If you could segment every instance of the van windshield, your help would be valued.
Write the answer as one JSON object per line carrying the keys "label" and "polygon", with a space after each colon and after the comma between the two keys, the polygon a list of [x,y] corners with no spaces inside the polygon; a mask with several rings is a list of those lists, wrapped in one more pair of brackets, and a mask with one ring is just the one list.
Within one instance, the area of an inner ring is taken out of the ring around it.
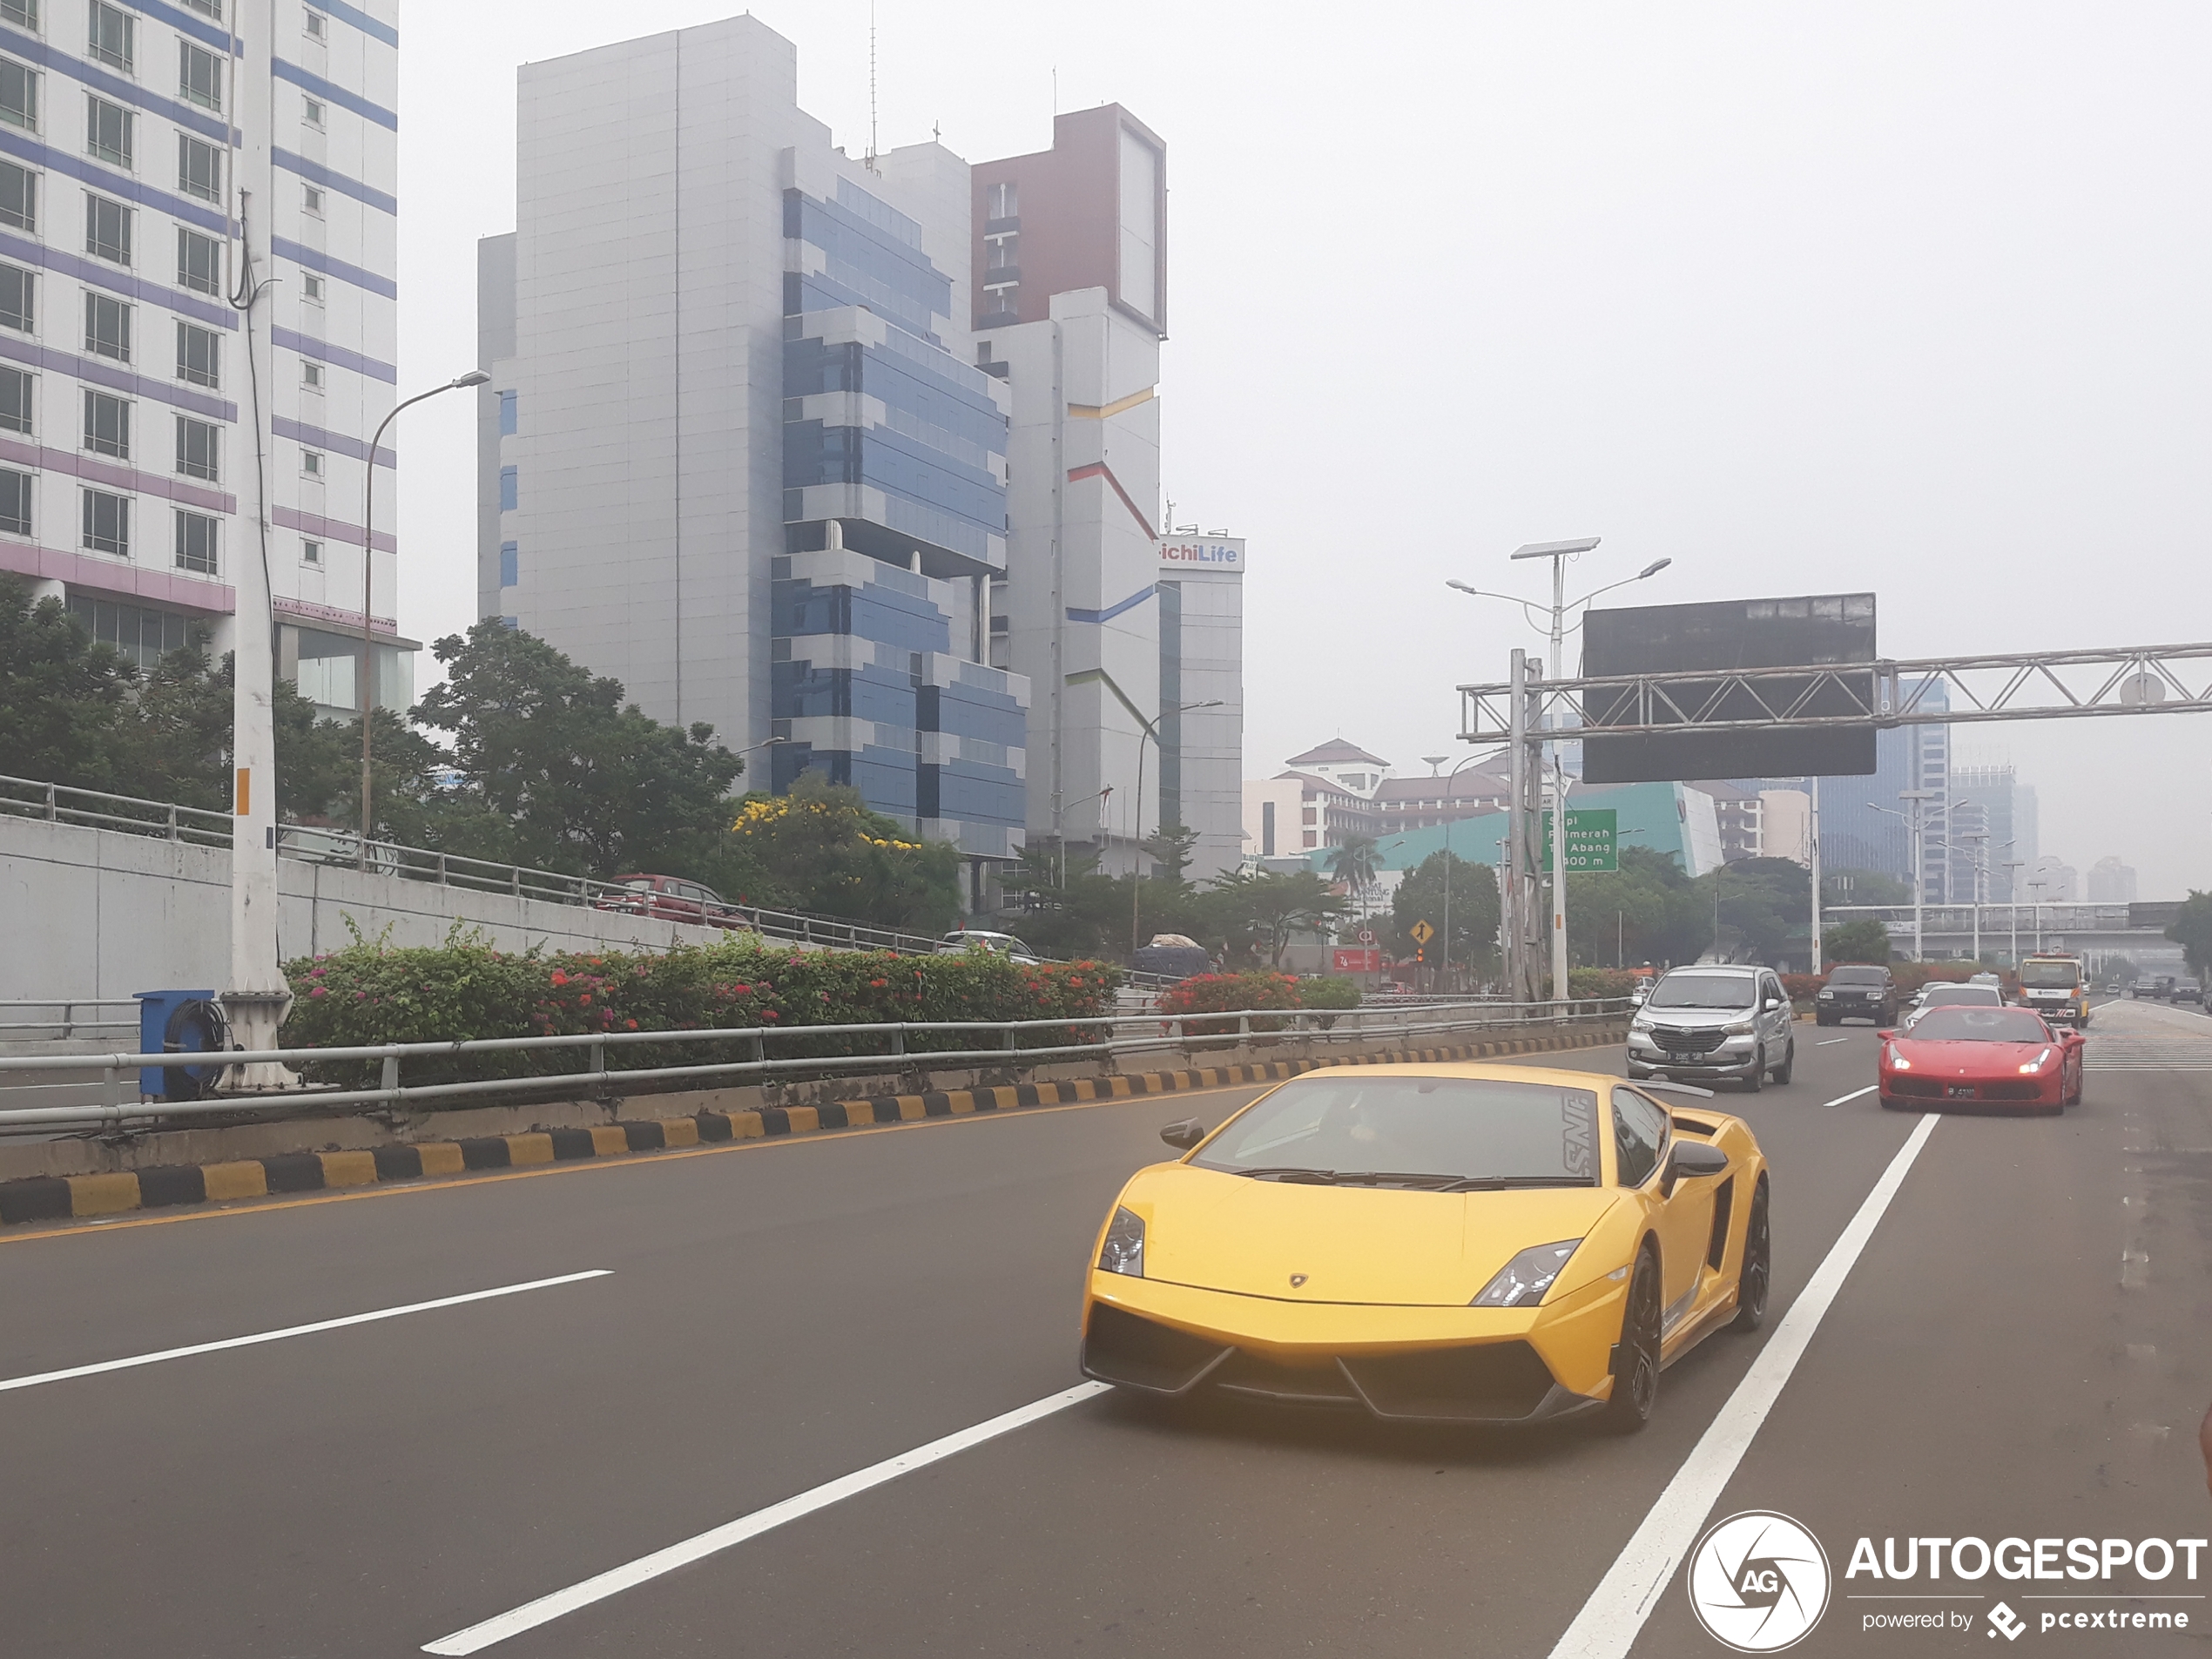
{"label": "van windshield", "polygon": [[1829,975],[1831,984],[1845,985],[1878,985],[1885,978],[1887,970],[1878,967],[1864,966],[1859,967],[1844,966],[1833,969]]}
{"label": "van windshield", "polygon": [[1670,973],[1661,980],[1649,1000],[1649,1006],[1662,1008],[1738,1009],[1754,1007],[1757,981],[1750,974]]}
{"label": "van windshield", "polygon": [[2080,982],[2079,965],[2070,961],[2040,961],[2030,960],[2022,964],[2019,974],[2022,987],[2039,988],[2074,988]]}

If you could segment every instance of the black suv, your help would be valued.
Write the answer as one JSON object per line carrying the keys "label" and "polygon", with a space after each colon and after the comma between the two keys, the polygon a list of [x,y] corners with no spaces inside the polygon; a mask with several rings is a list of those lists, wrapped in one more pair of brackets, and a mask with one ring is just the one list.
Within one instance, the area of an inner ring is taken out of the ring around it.
{"label": "black suv", "polygon": [[1878,1026],[1893,1026],[1898,1017],[1899,1000],[1897,986],[1888,968],[1876,965],[1844,964],[1831,970],[1816,1000],[1816,1018],[1820,1026],[1834,1025],[1847,1018],[1867,1018]]}
{"label": "black suv", "polygon": [[2173,982],[2169,998],[2171,1002],[2177,1005],[2185,1002],[2193,1002],[2204,1006],[2206,1000],[2204,991],[2199,981],[2193,977],[2177,977]]}

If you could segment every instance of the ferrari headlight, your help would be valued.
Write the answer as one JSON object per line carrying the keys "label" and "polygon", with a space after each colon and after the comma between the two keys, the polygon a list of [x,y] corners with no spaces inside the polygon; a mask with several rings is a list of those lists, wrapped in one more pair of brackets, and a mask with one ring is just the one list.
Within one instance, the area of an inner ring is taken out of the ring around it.
{"label": "ferrari headlight", "polygon": [[1117,1206],[1104,1238],[1097,1264],[1097,1270],[1135,1277],[1143,1277],[1144,1220],[1128,1209]]}
{"label": "ferrari headlight", "polygon": [[1747,1035],[1752,1034],[1756,1028],[1756,1022],[1747,1019],[1730,1022],[1723,1028],[1724,1035],[1731,1036]]}
{"label": "ferrari headlight", "polygon": [[1888,1053],[1892,1069],[1898,1070],[1909,1070],[1912,1069],[1911,1061],[1892,1047]]}
{"label": "ferrari headlight", "polygon": [[2040,1069],[2051,1056],[2052,1050],[2047,1047],[2032,1061],[2020,1064],[2018,1069],[2020,1075],[2032,1075]]}
{"label": "ferrari headlight", "polygon": [[1529,1307],[1540,1303],[1581,1241],[1575,1239],[1533,1247],[1521,1251],[1487,1284],[1469,1305],[1484,1307]]}

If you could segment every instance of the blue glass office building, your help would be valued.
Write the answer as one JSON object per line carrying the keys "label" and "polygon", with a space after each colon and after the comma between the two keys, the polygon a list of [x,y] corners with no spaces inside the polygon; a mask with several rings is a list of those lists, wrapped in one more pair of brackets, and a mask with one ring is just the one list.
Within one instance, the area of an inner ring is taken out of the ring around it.
{"label": "blue glass office building", "polygon": [[988,578],[1005,568],[1007,417],[1001,387],[945,349],[938,329],[949,325],[953,285],[924,253],[917,223],[842,178],[832,200],[792,187],[785,192],[784,491],[786,553],[772,564],[772,680],[774,787],[782,790],[810,766],[857,789],[870,806],[979,858],[1008,856],[1023,820],[1027,681],[987,665]]}

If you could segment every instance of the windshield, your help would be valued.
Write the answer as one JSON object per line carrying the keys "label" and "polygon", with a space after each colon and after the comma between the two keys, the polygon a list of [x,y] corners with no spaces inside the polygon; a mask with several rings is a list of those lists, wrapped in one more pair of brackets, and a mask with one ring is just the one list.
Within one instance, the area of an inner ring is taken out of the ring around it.
{"label": "windshield", "polygon": [[1833,970],[1829,976],[1830,982],[1838,985],[1879,985],[1886,975],[1886,969],[1871,967],[1842,967]]}
{"label": "windshield", "polygon": [[2039,1016],[2023,1008],[1954,1007],[1934,1008],[1915,1024],[1910,1035],[1915,1041],[1968,1041],[2021,1043],[2049,1042],[2050,1034]]}
{"label": "windshield", "polygon": [[2079,964],[2070,961],[2039,961],[2031,960],[2022,964],[2020,973],[2020,984],[2024,987],[2040,988],[2073,988],[2080,983]]}
{"label": "windshield", "polygon": [[1597,1098],[1594,1090],[1541,1083],[1401,1076],[1294,1081],[1262,1100],[1230,1124],[1195,1162],[1202,1167],[1275,1179],[1403,1177],[1406,1184],[1595,1185],[1598,1175],[1595,1143]]}
{"label": "windshield", "polygon": [[1670,973],[1660,981],[1649,1001],[1649,1006],[1662,1008],[1740,1009],[1754,1006],[1756,979],[1749,974]]}
{"label": "windshield", "polygon": [[1929,987],[1924,994],[1924,1006],[1930,1007],[1946,1004],[1974,1004],[1992,1007],[2001,1003],[2001,997],[1993,988],[1983,986],[1944,984]]}

